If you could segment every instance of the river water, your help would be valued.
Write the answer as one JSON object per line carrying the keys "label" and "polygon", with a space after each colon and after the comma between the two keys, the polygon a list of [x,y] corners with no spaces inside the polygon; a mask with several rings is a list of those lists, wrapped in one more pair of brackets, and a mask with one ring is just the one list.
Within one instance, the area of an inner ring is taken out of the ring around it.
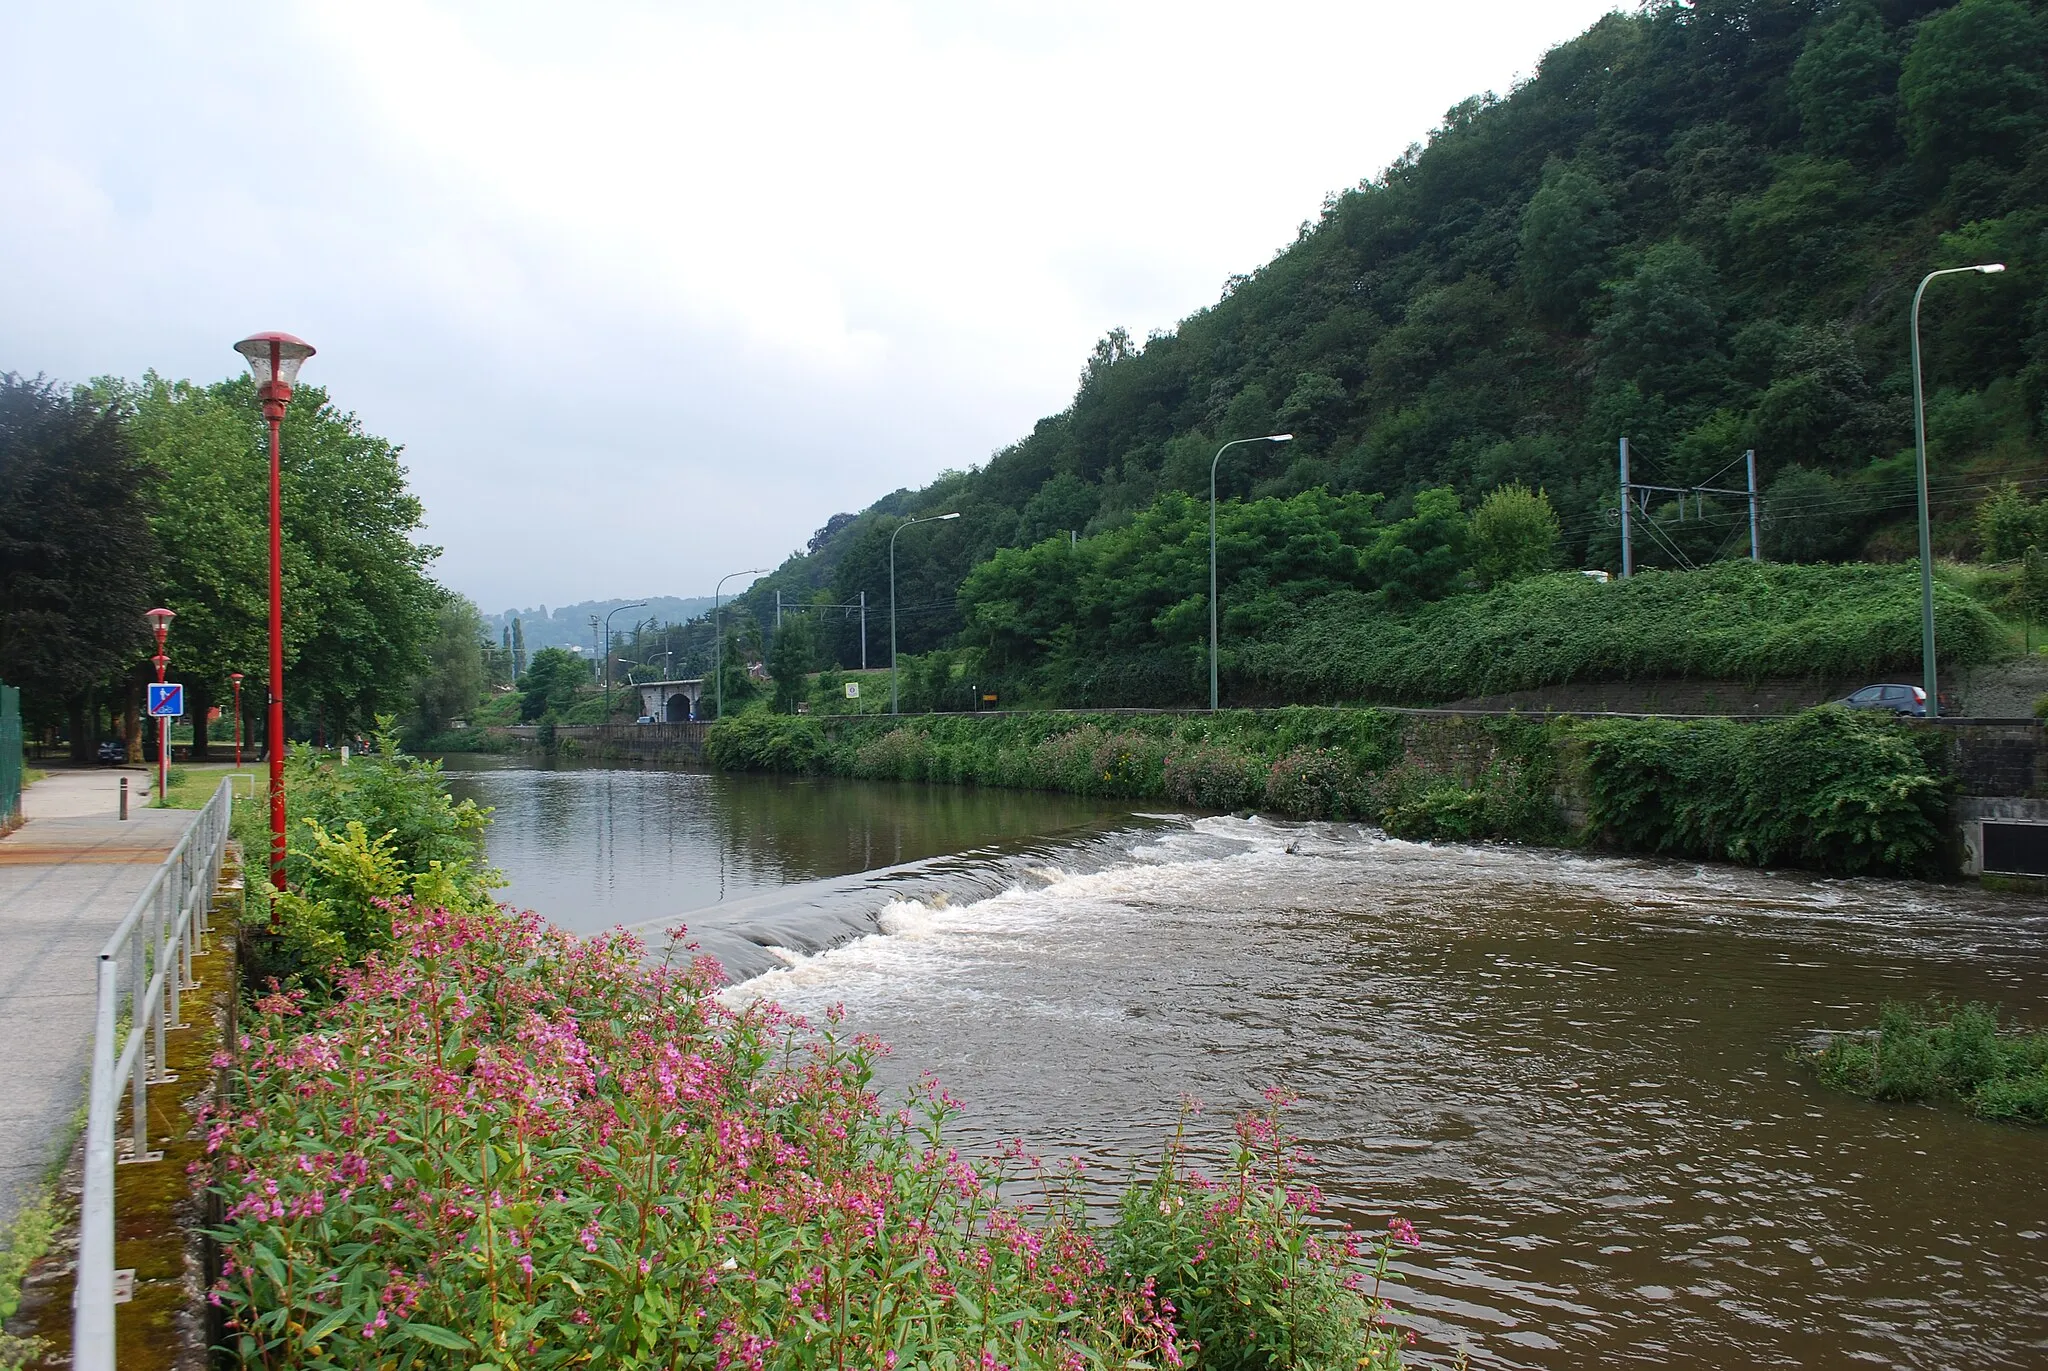
{"label": "river water", "polygon": [[626,922],[651,935],[682,921],[738,978],[728,997],[769,996],[806,1013],[844,1004],[851,1024],[889,1040],[894,1081],[931,1069],[967,1106],[958,1135],[972,1148],[1019,1136],[1034,1150],[1125,1170],[1155,1153],[1188,1095],[1202,1099],[1201,1138],[1220,1150],[1231,1114],[1277,1083],[1302,1097],[1292,1115],[1339,1217],[1369,1229],[1406,1214],[1425,1235],[1398,1295],[1430,1365],[1467,1349],[1475,1366],[2048,1367],[2048,1134],[1827,1094],[1785,1055],[1817,1031],[1871,1024],[1880,1001],[1934,992],[1990,1000],[2034,1024],[2048,1023],[2048,912],[2037,899],[1902,882],[1848,881],[1507,847],[1413,845],[1353,826],[1155,814],[1049,795],[457,759],[459,788],[499,807],[490,854],[513,880],[507,896],[582,932]]}

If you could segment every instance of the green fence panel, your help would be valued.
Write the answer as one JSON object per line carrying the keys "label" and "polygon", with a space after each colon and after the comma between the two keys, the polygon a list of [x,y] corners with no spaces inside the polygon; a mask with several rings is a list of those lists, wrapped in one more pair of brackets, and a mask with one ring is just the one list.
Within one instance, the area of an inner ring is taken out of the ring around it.
{"label": "green fence panel", "polygon": [[23,741],[20,708],[20,690],[0,683],[0,830],[8,827],[19,817],[23,772]]}

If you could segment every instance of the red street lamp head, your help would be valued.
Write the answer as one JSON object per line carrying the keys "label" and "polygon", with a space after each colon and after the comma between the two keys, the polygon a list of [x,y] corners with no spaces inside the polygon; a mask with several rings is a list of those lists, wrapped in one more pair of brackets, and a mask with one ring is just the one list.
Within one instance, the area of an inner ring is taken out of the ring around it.
{"label": "red street lamp head", "polygon": [[237,685],[244,679],[243,673],[237,672],[230,672],[230,681]]}
{"label": "red street lamp head", "polygon": [[171,621],[176,617],[175,612],[165,608],[155,608],[146,612],[145,617],[154,631],[160,643],[166,637]]}
{"label": "red street lamp head", "polygon": [[260,399],[264,400],[267,417],[274,405],[280,418],[283,406],[289,402],[299,369],[305,359],[315,355],[315,349],[304,341],[285,333],[272,331],[253,335],[235,344],[235,350],[246,359],[256,382]]}

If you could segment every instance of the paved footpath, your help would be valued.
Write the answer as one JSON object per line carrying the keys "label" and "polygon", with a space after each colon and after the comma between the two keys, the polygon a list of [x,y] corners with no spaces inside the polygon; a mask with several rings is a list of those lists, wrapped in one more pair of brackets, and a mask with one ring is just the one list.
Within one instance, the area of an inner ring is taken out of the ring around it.
{"label": "paved footpath", "polygon": [[[0,841],[0,1060],[4,1060],[4,1089],[0,1089],[0,1232],[12,1221],[25,1191],[39,1181],[70,1134],[70,1124],[85,1095],[94,1013],[96,955],[195,816],[197,811],[145,809],[146,772],[110,769],[55,772],[23,793],[24,825]],[[130,781],[130,819],[118,820],[118,784],[124,774]]]}

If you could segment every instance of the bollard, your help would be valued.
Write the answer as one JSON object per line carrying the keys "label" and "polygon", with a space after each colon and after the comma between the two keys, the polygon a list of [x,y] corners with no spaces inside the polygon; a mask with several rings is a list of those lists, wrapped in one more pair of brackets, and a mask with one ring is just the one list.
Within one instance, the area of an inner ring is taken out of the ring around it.
{"label": "bollard", "polygon": [[124,821],[128,820],[129,793],[129,779],[124,775],[120,778],[119,791],[119,820]]}

